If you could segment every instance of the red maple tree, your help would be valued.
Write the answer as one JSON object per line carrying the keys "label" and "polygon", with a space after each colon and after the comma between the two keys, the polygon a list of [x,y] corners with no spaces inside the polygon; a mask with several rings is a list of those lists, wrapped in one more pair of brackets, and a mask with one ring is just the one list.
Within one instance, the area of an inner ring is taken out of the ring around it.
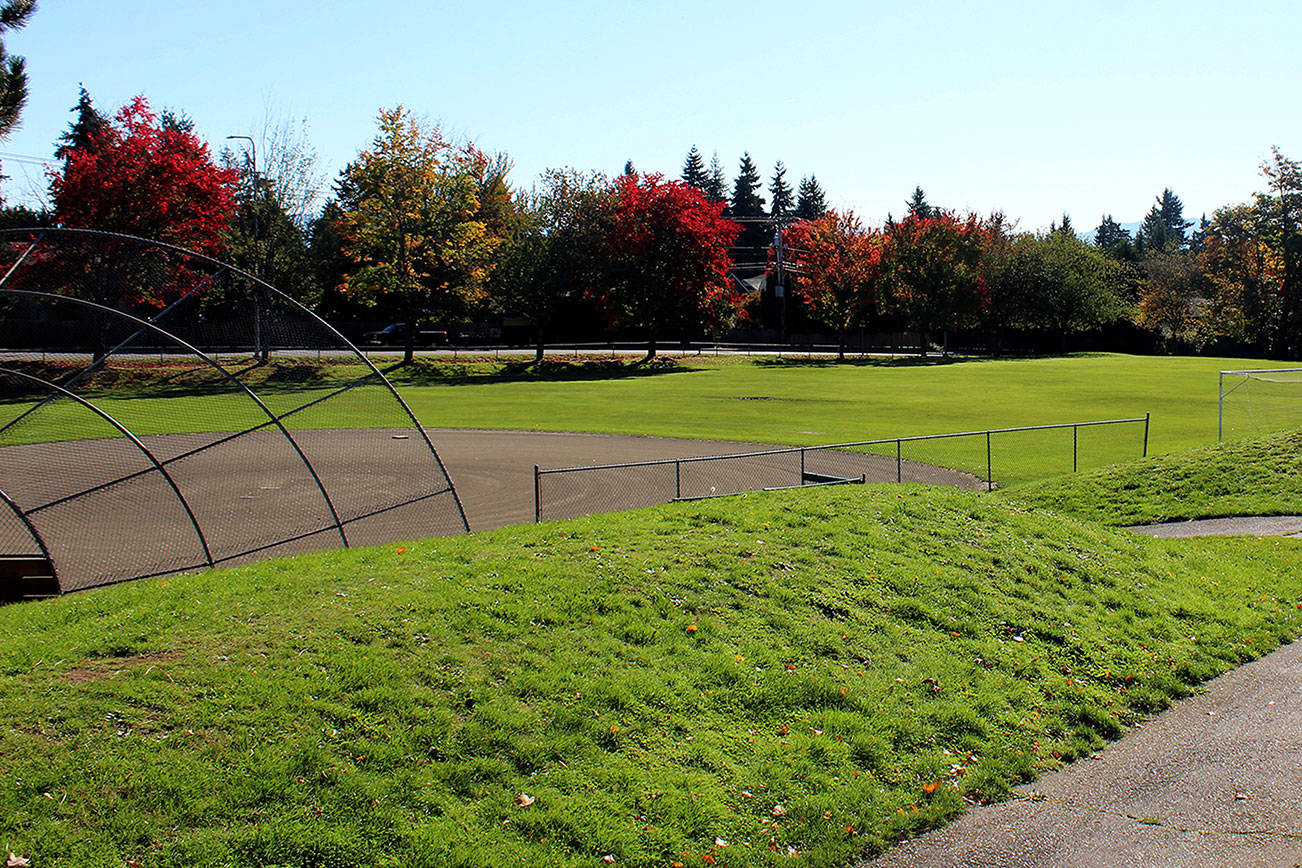
{"label": "red maple tree", "polygon": [[723,203],[707,201],[699,191],[680,181],[667,181],[659,174],[619,176],[598,214],[602,266],[594,290],[597,301],[613,322],[642,329],[647,337],[647,360],[655,357],[658,337],[670,328],[685,336],[692,332],[722,326],[738,311],[745,295],[735,289],[727,274],[731,263],[727,250],[741,232],[741,226],[722,216]]}
{"label": "red maple tree", "polygon": [[838,360],[844,360],[847,329],[877,312],[882,278],[882,234],[876,230],[865,228],[853,212],[829,211],[820,218],[798,222],[782,233],[787,259],[796,277],[795,290],[815,318],[836,329],[838,334]]}
{"label": "red maple tree", "polygon": [[85,145],[68,151],[64,170],[49,172],[54,221],[65,226],[129,233],[214,255],[221,252],[223,234],[235,209],[234,189],[238,176],[237,170],[214,165],[208,146],[186,129],[160,123],[144,96],[137,96]]}

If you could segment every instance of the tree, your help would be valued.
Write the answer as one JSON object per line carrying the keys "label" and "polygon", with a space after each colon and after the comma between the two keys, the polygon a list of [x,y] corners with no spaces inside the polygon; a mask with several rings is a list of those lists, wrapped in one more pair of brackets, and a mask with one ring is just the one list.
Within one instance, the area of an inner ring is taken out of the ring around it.
{"label": "tree", "polygon": [[671,328],[682,334],[723,325],[737,310],[742,300],[728,278],[728,249],[740,232],[740,226],[723,217],[723,204],[709,202],[696,189],[653,173],[642,177],[624,175],[616,179],[612,194],[603,201],[599,214],[599,262],[603,263],[592,292],[597,303],[612,322],[628,324],[644,331],[648,341],[647,361],[655,357],[659,335]]}
{"label": "tree", "polygon": [[738,174],[734,182],[730,213],[730,217],[742,219],[755,219],[764,217],[764,199],[756,194],[761,186],[761,178],[747,151],[741,158]]}
{"label": "tree", "polygon": [[920,336],[921,354],[926,355],[928,336],[934,328],[955,329],[985,305],[987,297],[981,266],[983,254],[989,239],[988,233],[974,214],[961,221],[951,212],[941,211],[932,217],[920,217],[914,214],[887,225],[883,255],[885,269],[894,304]]}
{"label": "tree", "polygon": [[80,146],[66,150],[64,170],[49,173],[54,219],[62,225],[130,233],[215,255],[221,253],[226,229],[235,207],[233,192],[238,172],[214,165],[207,145],[189,133],[163,127],[143,96],[138,96],[115,115],[111,123]]}
{"label": "tree", "polygon": [[703,159],[697,147],[693,145],[687,155],[682,172],[682,178],[683,182],[705,193],[709,182],[709,175],[705,167]]}
{"label": "tree", "polygon": [[1146,249],[1162,252],[1170,252],[1182,249],[1187,245],[1187,230],[1193,224],[1183,219],[1183,207],[1180,200],[1168,187],[1157,200],[1145,218],[1139,234]]}
{"label": "tree", "polygon": [[356,269],[345,278],[346,292],[362,304],[389,308],[403,317],[407,327],[403,364],[410,364],[414,357],[415,336],[420,320],[435,311],[445,315],[471,307],[485,297],[484,285],[494,253],[502,240],[489,232],[481,213],[480,184],[486,158],[472,146],[457,146],[447,140],[437,126],[425,127],[400,106],[378,113],[379,134],[344,172],[346,199],[341,198],[340,235]]}
{"label": "tree", "polygon": [[1036,239],[1026,252],[1033,258],[1031,271],[1033,278],[1029,286],[1028,311],[1031,325],[1044,328],[1059,335],[1062,350],[1066,351],[1069,335],[1100,327],[1121,318],[1127,311],[1118,289],[1119,266],[1097,248],[1083,241],[1072,232],[1061,229]]}
{"label": "tree", "polygon": [[811,174],[801,180],[798,190],[798,197],[795,210],[795,217],[800,220],[814,220],[824,215],[827,210],[825,195],[815,176]]}
{"label": "tree", "polygon": [[554,320],[562,307],[593,287],[598,266],[593,255],[599,250],[600,215],[611,193],[611,184],[604,176],[597,174],[586,175],[567,169],[547,171],[532,190],[520,196],[517,207],[522,220],[519,230],[505,246],[492,276],[492,285],[500,306],[505,310],[527,316],[533,321],[536,341],[535,364],[543,362],[546,338]]}
{"label": "tree", "polygon": [[907,213],[910,216],[922,219],[929,219],[940,214],[939,210],[933,207],[927,203],[924,191],[920,186],[915,186],[915,189],[907,205],[908,209]]}
{"label": "tree", "polygon": [[109,122],[94,106],[90,95],[85,87],[81,85],[77,104],[70,111],[76,114],[76,118],[59,138],[60,144],[54,153],[56,159],[66,162],[71,153],[75,150],[88,147],[94,139],[105,131]]}
{"label": "tree", "polygon": [[882,281],[882,235],[866,228],[852,212],[839,213],[831,211],[817,219],[797,222],[783,233],[792,270],[796,276],[795,288],[814,316],[836,330],[838,335],[838,361],[844,360],[847,330],[876,313],[879,303],[879,291]]}
{"label": "tree", "polygon": [[795,201],[792,189],[785,179],[786,170],[782,162],[778,161],[775,166],[769,189],[771,197],[770,215],[776,223],[782,223],[792,211]]}
{"label": "tree", "polygon": [[27,99],[27,80],[24,57],[9,55],[3,44],[3,35],[6,31],[18,29],[24,26],[36,8],[36,0],[7,0],[0,7],[0,142],[6,138],[17,124]]}
{"label": "tree", "polygon": [[711,160],[708,176],[702,191],[708,201],[727,203],[726,178],[716,151]]}
{"label": "tree", "polygon": [[1130,260],[1134,258],[1132,239],[1129,231],[1124,228],[1113,219],[1112,214],[1104,215],[1094,233],[1093,243],[1115,260]]}
{"label": "tree", "polygon": [[1201,291],[1202,276],[1195,257],[1183,251],[1166,253],[1159,250],[1146,257],[1142,264],[1144,278],[1135,318],[1137,324],[1156,333],[1164,348],[1170,349],[1174,343],[1183,343],[1198,349],[1210,338],[1207,303]]}

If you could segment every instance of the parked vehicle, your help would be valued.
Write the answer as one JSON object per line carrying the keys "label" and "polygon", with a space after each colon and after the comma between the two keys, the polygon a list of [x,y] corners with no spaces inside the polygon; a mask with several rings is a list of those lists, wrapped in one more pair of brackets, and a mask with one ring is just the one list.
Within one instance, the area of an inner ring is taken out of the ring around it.
{"label": "parked vehicle", "polygon": [[[403,346],[407,342],[407,323],[392,323],[377,331],[366,332],[363,336],[364,343],[372,345]],[[415,336],[415,346],[439,346],[448,344],[448,331],[418,327]]]}

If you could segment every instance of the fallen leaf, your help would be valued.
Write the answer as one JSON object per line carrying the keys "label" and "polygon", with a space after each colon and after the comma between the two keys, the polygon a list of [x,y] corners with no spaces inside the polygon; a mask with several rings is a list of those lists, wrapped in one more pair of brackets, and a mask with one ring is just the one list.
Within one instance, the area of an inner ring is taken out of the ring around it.
{"label": "fallen leaf", "polygon": [[608,863],[616,863],[616,857],[612,854],[608,854],[602,857],[602,861]]}
{"label": "fallen leaf", "polygon": [[399,547],[395,550],[397,554],[402,554],[406,552],[408,550],[404,547]]}
{"label": "fallen leaf", "polygon": [[25,868],[30,865],[29,859],[10,852],[6,862],[6,868]]}
{"label": "fallen leaf", "polygon": [[521,793],[515,797],[514,804],[519,807],[528,807],[535,803],[536,799],[535,797],[526,793]]}
{"label": "fallen leaf", "polygon": [[935,781],[926,783],[922,786],[925,793],[930,794],[934,793],[941,783],[940,779]]}
{"label": "fallen leaf", "polygon": [[772,810],[772,816],[779,817],[786,815],[789,811],[782,804],[777,803]]}
{"label": "fallen leaf", "polygon": [[715,840],[715,845],[719,847],[727,847],[729,842],[722,838],[716,837]]}

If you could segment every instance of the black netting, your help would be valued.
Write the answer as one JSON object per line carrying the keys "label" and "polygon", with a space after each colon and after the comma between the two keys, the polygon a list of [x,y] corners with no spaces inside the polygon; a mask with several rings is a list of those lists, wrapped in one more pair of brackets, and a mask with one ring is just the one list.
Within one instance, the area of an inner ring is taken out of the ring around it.
{"label": "black netting", "polygon": [[0,556],[48,549],[64,590],[258,557],[466,531],[466,522],[454,488],[433,447],[386,379],[356,349],[306,308],[249,275],[204,257],[142,239],[73,230],[0,231],[0,364],[0,519]]}

